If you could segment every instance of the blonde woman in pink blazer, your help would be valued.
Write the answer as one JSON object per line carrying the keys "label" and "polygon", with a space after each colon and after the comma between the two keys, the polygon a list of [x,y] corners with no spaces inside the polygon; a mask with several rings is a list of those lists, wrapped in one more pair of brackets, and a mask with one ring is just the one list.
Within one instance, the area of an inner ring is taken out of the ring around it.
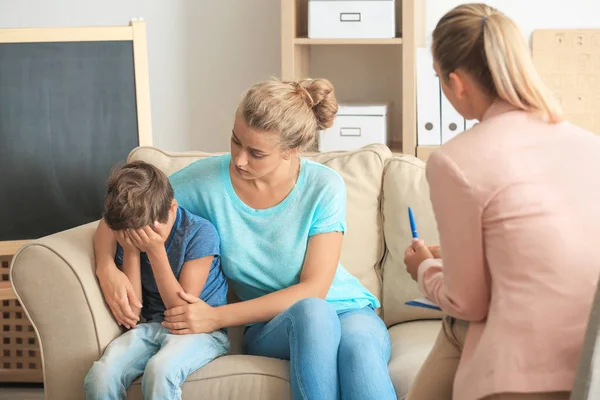
{"label": "blonde woman in pink blazer", "polygon": [[563,120],[559,106],[534,69],[525,40],[514,22],[498,11],[484,4],[467,4],[453,9],[440,20],[433,34],[434,66],[441,80],[443,91],[455,108],[467,119],[479,119],[480,123],[444,145],[428,159],[427,176],[440,236],[443,264],[422,241],[416,241],[406,249],[405,264],[423,293],[442,308],[447,315],[437,341],[408,395],[409,400],[548,399],[568,399],[571,390],[600,269],[600,138]]}

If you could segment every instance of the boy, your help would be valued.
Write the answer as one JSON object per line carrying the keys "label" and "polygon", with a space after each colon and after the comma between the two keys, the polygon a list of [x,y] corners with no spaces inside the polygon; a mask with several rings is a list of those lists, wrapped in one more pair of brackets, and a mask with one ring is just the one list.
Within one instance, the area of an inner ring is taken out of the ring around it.
{"label": "boy", "polygon": [[194,334],[174,335],[161,325],[165,310],[188,303],[179,296],[180,291],[188,293],[214,307],[226,304],[227,282],[220,265],[219,238],[215,228],[210,222],[179,207],[167,176],[155,167],[137,160],[114,171],[108,180],[106,193],[104,219],[113,232],[117,243],[115,261],[129,279],[138,298],[142,299],[141,314],[145,320],[110,343],[100,360],[95,362],[85,378],[84,388],[88,399],[125,399],[127,389],[135,378],[143,374],[142,387],[145,399],[181,399],[180,386],[188,375],[229,350],[227,335],[221,330],[206,334]]}

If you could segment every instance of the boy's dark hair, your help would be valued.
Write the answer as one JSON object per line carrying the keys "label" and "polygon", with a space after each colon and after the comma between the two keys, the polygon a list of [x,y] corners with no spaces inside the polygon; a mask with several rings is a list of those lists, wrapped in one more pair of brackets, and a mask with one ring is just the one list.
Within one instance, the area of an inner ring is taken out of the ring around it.
{"label": "boy's dark hair", "polygon": [[156,221],[163,223],[168,220],[168,213],[174,197],[174,192],[166,175],[160,170],[151,164],[141,161],[133,161],[113,170],[107,182],[107,189],[105,199],[105,210],[103,214],[103,218],[112,230],[133,229],[139,229],[152,224]]}

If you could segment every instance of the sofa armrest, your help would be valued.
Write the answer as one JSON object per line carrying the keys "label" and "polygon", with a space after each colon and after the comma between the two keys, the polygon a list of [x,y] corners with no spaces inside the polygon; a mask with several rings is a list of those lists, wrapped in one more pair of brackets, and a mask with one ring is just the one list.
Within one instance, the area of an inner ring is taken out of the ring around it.
{"label": "sofa armrest", "polygon": [[122,333],[104,301],[94,271],[93,235],[97,226],[95,222],[37,240],[21,248],[13,258],[10,272],[12,285],[17,297],[33,325],[38,337],[42,358],[46,400],[57,400],[84,399],[83,384],[85,376],[94,361],[98,359],[110,341]]}

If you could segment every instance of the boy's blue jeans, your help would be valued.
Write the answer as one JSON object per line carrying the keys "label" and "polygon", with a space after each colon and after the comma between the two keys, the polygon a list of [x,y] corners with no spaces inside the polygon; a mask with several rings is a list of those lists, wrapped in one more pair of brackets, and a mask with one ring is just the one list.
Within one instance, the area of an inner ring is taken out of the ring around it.
{"label": "boy's blue jeans", "polygon": [[265,324],[259,324],[249,327],[245,334],[245,345],[249,354],[290,360],[290,373],[293,398],[297,400],[396,400],[396,394],[389,375],[388,367],[391,351],[391,345],[387,327],[371,307],[337,313],[329,303],[320,299],[306,299],[300,301]]}
{"label": "boy's blue jeans", "polygon": [[126,390],[136,378],[143,374],[142,389],[145,399],[181,399],[181,386],[188,375],[219,356],[226,354],[229,349],[229,342],[226,334],[220,330],[209,334],[172,335],[158,322],[151,323],[142,323],[114,340],[110,343],[100,360],[95,362],[85,378],[84,387],[87,399],[117,400],[126,399]]}

